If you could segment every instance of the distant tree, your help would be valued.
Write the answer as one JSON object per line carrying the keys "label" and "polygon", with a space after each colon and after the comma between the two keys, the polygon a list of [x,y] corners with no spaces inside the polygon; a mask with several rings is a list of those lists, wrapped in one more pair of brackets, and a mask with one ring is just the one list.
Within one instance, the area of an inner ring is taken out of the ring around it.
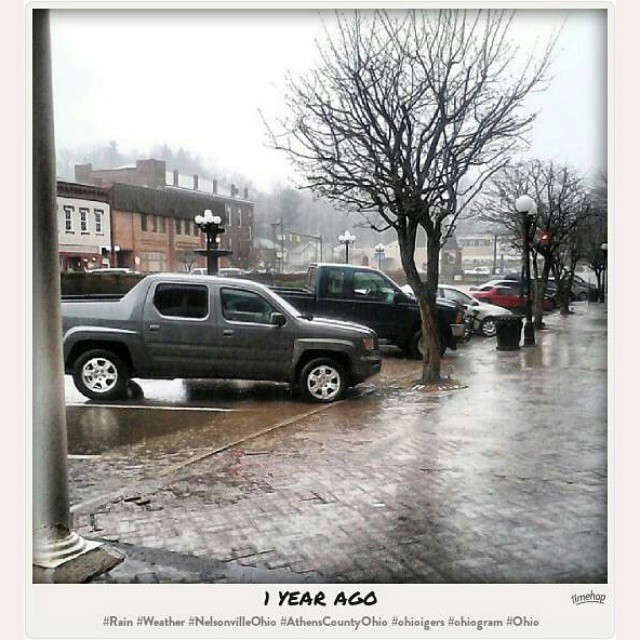
{"label": "distant tree", "polygon": [[[422,333],[408,337],[407,345],[422,338],[424,349],[422,379],[426,384],[440,381],[440,350],[436,302],[440,250],[450,235],[456,219],[490,176],[503,167],[535,119],[533,113],[521,113],[527,94],[544,86],[552,43],[536,62],[531,55],[522,67],[516,68],[515,47],[509,38],[512,11],[412,10],[399,12],[336,13],[336,29],[318,45],[320,61],[310,74],[300,78],[288,78],[286,97],[287,115],[278,122],[278,130],[267,124],[273,147],[287,153],[301,176],[301,186],[357,212],[371,216],[372,227],[379,231],[393,229],[397,236],[403,270],[416,295],[422,317]],[[422,282],[414,258],[418,228],[427,232],[427,280]]]}
{"label": "distant tree", "polygon": [[176,252],[176,257],[178,262],[183,266],[184,272],[189,273],[196,264],[199,256],[194,251],[190,250],[181,250]]}
{"label": "distant tree", "polygon": [[606,268],[607,255],[602,249],[602,244],[607,242],[608,196],[607,190],[608,186],[607,175],[600,175],[597,183],[591,190],[590,195],[592,204],[591,215],[585,224],[582,231],[584,259],[595,274],[597,283],[598,299],[604,303],[604,288],[603,275]]}
{"label": "distant tree", "polygon": [[[528,195],[536,201],[538,211],[536,217],[530,244],[534,278],[536,284],[534,297],[535,323],[538,328],[542,326],[542,306],[550,275],[555,276],[561,313],[569,313],[570,291],[578,260],[584,255],[583,230],[591,214],[589,194],[581,177],[567,166],[561,166],[549,161],[533,160],[505,167],[495,174],[485,190],[482,203],[477,205],[482,219],[501,226],[514,238],[514,244],[522,250],[522,215],[515,210],[515,201],[522,195]],[[542,262],[542,272],[538,270],[539,258]]]}

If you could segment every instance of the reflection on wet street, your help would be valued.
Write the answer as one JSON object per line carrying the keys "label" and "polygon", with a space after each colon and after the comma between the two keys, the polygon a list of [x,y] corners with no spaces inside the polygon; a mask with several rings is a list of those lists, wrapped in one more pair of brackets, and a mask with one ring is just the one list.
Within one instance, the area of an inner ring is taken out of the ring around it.
{"label": "reflection on wet street", "polygon": [[[263,383],[192,381],[141,381],[138,397],[110,406],[86,402],[67,388],[71,493],[80,533],[112,536],[122,542],[182,554],[193,554],[239,567],[282,568],[318,582],[602,582],[607,576],[607,418],[606,324],[585,305],[569,318],[553,317],[537,337],[538,347],[509,352],[495,350],[495,340],[475,339],[444,357],[442,371],[467,386],[461,389],[426,392],[417,385],[421,364],[387,351],[381,374],[352,390],[340,404],[316,405],[301,403],[286,386]],[[118,569],[114,580],[128,581],[126,569]]]}

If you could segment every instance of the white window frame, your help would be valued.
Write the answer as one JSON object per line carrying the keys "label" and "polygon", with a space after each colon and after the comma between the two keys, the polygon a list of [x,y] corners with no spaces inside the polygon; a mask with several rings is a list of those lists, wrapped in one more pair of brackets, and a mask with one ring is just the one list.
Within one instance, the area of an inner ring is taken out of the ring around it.
{"label": "white window frame", "polygon": [[88,223],[88,219],[89,207],[79,207],[80,221],[80,234],[89,234]]}
{"label": "white window frame", "polygon": [[74,234],[73,225],[73,215],[75,207],[68,205],[64,205],[63,208],[65,215],[65,232],[70,234]]}
{"label": "white window frame", "polygon": [[103,228],[103,219],[104,211],[99,209],[94,209],[94,213],[95,231],[97,235],[104,235]]}

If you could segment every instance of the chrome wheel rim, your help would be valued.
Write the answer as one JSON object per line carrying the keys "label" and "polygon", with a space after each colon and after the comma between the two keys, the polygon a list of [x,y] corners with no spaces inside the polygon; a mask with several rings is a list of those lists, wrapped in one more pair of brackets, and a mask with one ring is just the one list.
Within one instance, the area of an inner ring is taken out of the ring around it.
{"label": "chrome wheel rim", "polygon": [[337,396],[341,387],[341,378],[340,374],[334,367],[327,365],[320,365],[311,370],[307,378],[307,388],[310,394],[315,398],[322,400],[331,400]]}
{"label": "chrome wheel rim", "polygon": [[81,377],[84,384],[88,389],[95,393],[106,393],[112,390],[116,386],[118,379],[118,373],[117,368],[111,360],[103,357],[92,358],[83,365],[81,373]]}
{"label": "chrome wheel rim", "polygon": [[493,320],[488,320],[484,322],[483,327],[483,334],[486,336],[490,337],[496,334],[496,328],[495,321]]}

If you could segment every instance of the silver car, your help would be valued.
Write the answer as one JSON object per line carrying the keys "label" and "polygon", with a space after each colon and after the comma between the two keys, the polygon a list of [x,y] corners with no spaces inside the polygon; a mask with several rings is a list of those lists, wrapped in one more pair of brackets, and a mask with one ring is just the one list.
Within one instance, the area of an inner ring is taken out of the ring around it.
{"label": "silver car", "polygon": [[474,298],[460,289],[456,287],[448,285],[438,285],[438,296],[457,303],[463,306],[468,318],[472,318],[472,325],[475,332],[485,336],[491,337],[496,334],[495,318],[499,316],[512,315],[512,312],[504,308],[479,301]]}

